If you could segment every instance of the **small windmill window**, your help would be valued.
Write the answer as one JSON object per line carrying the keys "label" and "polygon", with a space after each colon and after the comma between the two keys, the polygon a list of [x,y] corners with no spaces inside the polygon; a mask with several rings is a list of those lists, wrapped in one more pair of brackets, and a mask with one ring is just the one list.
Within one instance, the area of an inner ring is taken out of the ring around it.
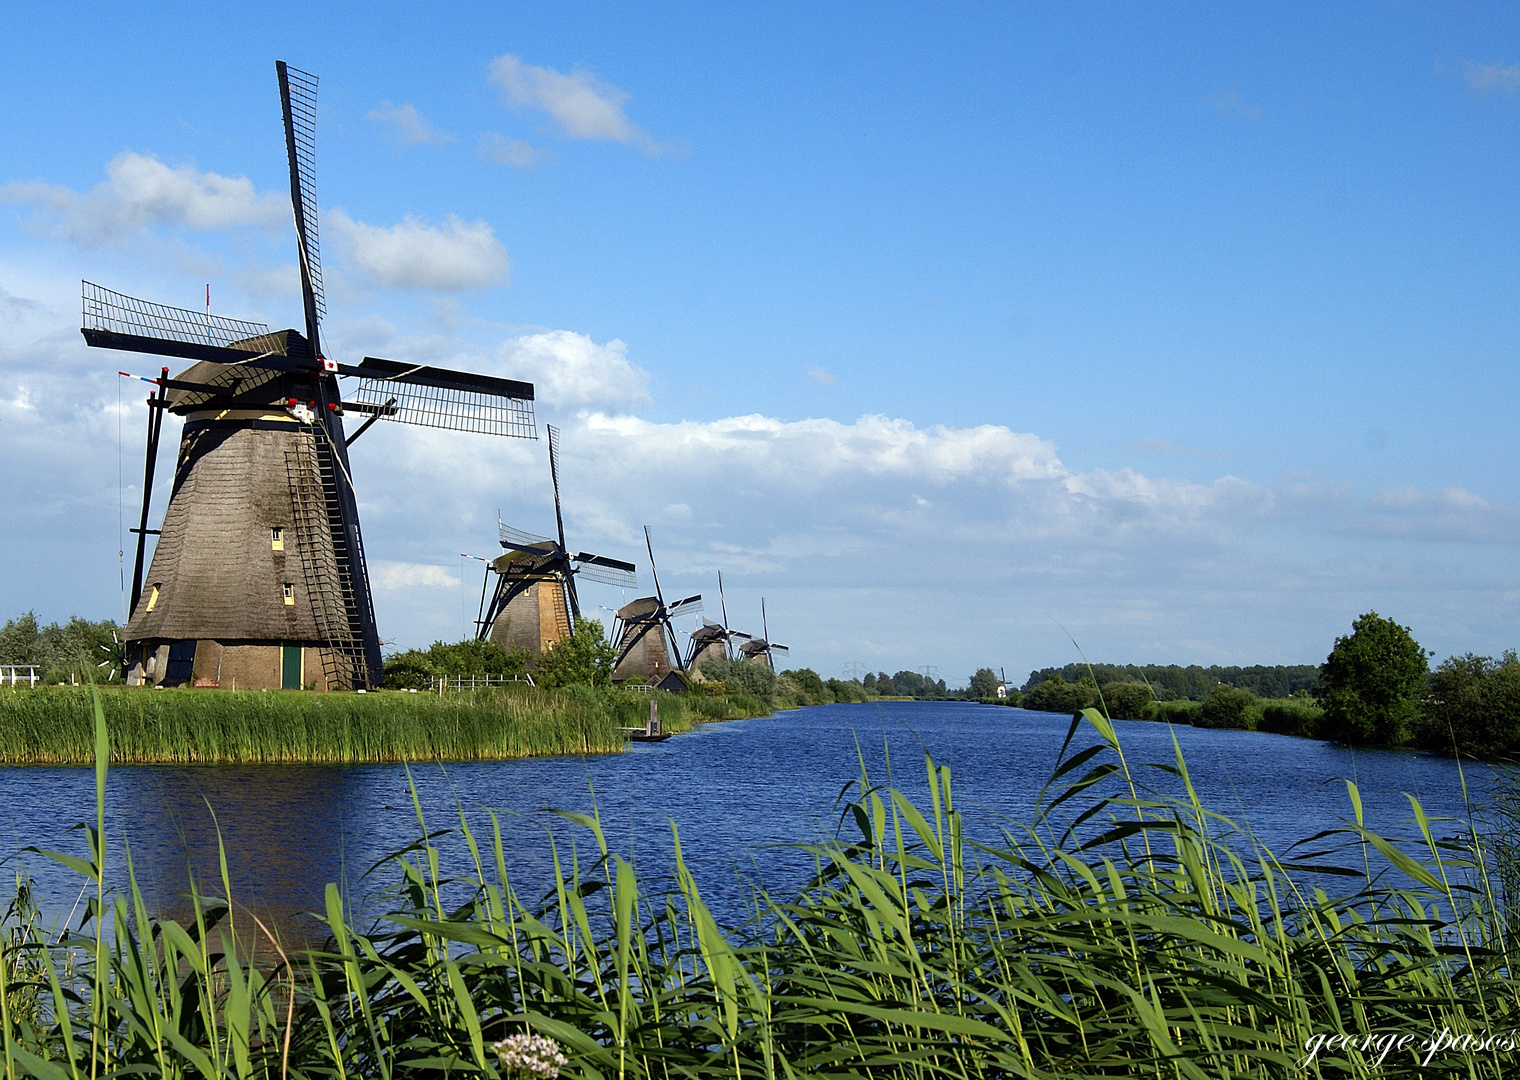
{"label": "small windmill window", "polygon": [[146,610],[151,613],[155,608],[159,597],[159,585],[153,585],[151,591]]}
{"label": "small windmill window", "polygon": [[271,548],[275,551],[284,551],[283,527],[271,527]]}
{"label": "small windmill window", "polygon": [[283,595],[284,603],[289,606],[293,606],[295,602],[293,584],[291,583],[284,583],[283,588]]}

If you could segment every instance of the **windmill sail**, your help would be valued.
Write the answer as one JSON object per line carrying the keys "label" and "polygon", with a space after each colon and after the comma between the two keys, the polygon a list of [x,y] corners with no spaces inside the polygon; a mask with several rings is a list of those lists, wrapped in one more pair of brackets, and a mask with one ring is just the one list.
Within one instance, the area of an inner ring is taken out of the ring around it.
{"label": "windmill sail", "polygon": [[370,409],[390,406],[381,418],[419,426],[523,438],[537,438],[533,408],[534,390],[529,383],[421,365],[411,365],[367,356],[359,366],[337,368],[339,374],[359,376],[360,382],[353,398],[355,404]]}
{"label": "windmill sail", "polygon": [[280,88],[286,138],[293,212],[298,241],[298,247],[308,339],[314,351],[320,357],[319,324],[325,313],[315,189],[315,145],[317,77],[277,61],[276,66]]}
{"label": "windmill sail", "polygon": [[637,576],[634,564],[582,552],[575,556],[576,574],[585,579],[620,588],[637,588]]}

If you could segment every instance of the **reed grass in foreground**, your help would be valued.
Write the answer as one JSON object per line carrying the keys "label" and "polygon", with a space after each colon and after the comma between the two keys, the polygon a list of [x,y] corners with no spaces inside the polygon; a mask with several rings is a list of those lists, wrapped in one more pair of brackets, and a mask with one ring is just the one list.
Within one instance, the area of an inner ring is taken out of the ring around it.
{"label": "reed grass in foreground", "polygon": [[[99,692],[109,726],[111,759],[118,763],[330,763],[491,760],[570,754],[620,752],[624,747],[623,714],[637,712],[636,705],[622,706],[617,691],[543,690],[524,685],[443,695],[390,692],[363,694],[109,688]],[[78,764],[93,761],[93,723],[90,687],[52,687],[0,693],[0,764]],[[690,726],[690,716],[676,703],[665,701],[661,711],[674,731]]]}
{"label": "reed grass in foreground", "polygon": [[[754,920],[737,930],[717,925],[676,845],[676,885],[669,895],[646,892],[628,862],[607,848],[596,817],[563,813],[591,842],[556,854],[557,886],[543,899],[516,895],[499,834],[468,836],[471,864],[455,870],[472,899],[450,908],[440,899],[451,886],[419,812],[419,843],[395,856],[391,914],[371,927],[352,926],[336,887],[327,889],[328,947],[261,970],[234,946],[251,916],[208,895],[189,926],[153,921],[134,886],[114,893],[99,878],[107,847],[98,812],[88,858],[69,861],[90,886],[90,910],[60,939],[44,933],[19,897],[6,920],[0,1001],[7,1069],[33,1076],[435,1077],[515,1075],[491,1047],[504,1037],[532,1033],[559,1043],[568,1075],[591,1077],[1094,1077],[1511,1076],[1515,1058],[1502,1041],[1431,1048],[1428,1040],[1510,1032],[1520,1010],[1486,839],[1474,832],[1442,841],[1414,803],[1416,853],[1366,829],[1350,786],[1350,817],[1292,862],[1235,835],[1196,798],[1180,755],[1165,768],[1178,796],[1146,791],[1127,765],[1110,723],[1091,711],[1081,720],[1100,735],[1094,746],[1064,754],[1034,820],[993,844],[965,838],[948,769],[929,761],[927,806],[862,777],[845,817],[852,835],[809,847],[817,873],[795,896],[753,895]],[[1314,884],[1338,879],[1348,887],[1334,898]],[[97,714],[97,745],[106,744],[104,714]],[[96,789],[104,799],[104,753]]]}

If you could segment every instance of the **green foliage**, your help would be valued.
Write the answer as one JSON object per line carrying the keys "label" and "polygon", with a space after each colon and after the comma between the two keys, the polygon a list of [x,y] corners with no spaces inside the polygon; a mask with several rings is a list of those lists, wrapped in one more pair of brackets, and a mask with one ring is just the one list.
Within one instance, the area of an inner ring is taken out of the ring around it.
{"label": "green foliage", "polygon": [[1097,688],[1091,677],[1084,675],[1075,683],[1069,683],[1059,674],[1054,674],[1025,691],[1021,707],[1032,710],[1062,713],[1073,715],[1086,708],[1095,707],[1097,700]]}
{"label": "green foliage", "polygon": [[[1111,682],[1145,682],[1151,686],[1158,700],[1188,699],[1202,702],[1217,685],[1222,683],[1248,689],[1263,698],[1288,697],[1300,690],[1311,691],[1317,684],[1319,671],[1315,665],[1235,666],[1123,665],[1091,664],[1091,673],[1101,686]],[[1026,691],[1055,674],[1060,674],[1068,684],[1089,673],[1089,664],[1072,663],[1060,668],[1046,668],[1032,672],[1024,687]]]}
{"label": "green foliage", "polygon": [[1154,718],[1159,721],[1167,722],[1177,725],[1195,726],[1204,703],[1183,699],[1157,701],[1154,705]]}
{"label": "green foliage", "polygon": [[951,695],[943,679],[933,680],[918,672],[903,670],[889,677],[884,671],[866,677],[864,688],[880,697],[906,697],[918,700],[945,700]]}
{"label": "green foliage", "polygon": [[[1343,826],[1323,836],[1327,848],[1375,849],[1391,863],[1386,873],[1330,877],[1279,860],[1196,799],[1150,788],[1124,763],[1112,731],[1099,726],[1095,768],[1121,781],[1117,799],[1072,771],[1083,759],[1059,761],[1045,808],[993,848],[968,843],[948,769],[926,761],[932,798],[923,800],[863,776],[841,819],[859,832],[802,847],[819,871],[795,894],[778,896],[752,885],[745,928],[719,925],[676,841],[672,886],[657,893],[612,849],[597,814],[576,815],[575,858],[556,857],[553,887],[539,900],[519,895],[510,884],[513,851],[460,825],[474,858],[452,867],[429,835],[371,872],[392,877],[384,916],[357,926],[337,885],[327,887],[324,947],[276,964],[250,949],[245,910],[223,880],[197,889],[183,926],[149,911],[129,865],[121,892],[108,885],[104,762],[86,857],[62,857],[90,901],[61,932],[41,922],[23,879],[0,927],[0,1027],[8,1074],[52,1077],[414,1077],[511,1075],[490,1049],[503,1036],[531,1031],[560,1043],[569,1077],[795,1077],[936,1080],[1015,1076],[1026,1078],[1444,1076],[1494,1080],[1513,1074],[1513,1047],[1474,1045],[1520,1027],[1518,960],[1501,898],[1514,896],[1516,801],[1500,807],[1493,825],[1456,841],[1435,839],[1416,804],[1417,845],[1401,848],[1368,828]],[[1060,806],[1108,831],[1058,839],[1047,809]],[[1426,1052],[1435,1033],[1450,1035],[1447,1046]]]}
{"label": "green foliage", "polygon": [[996,699],[997,689],[1000,680],[992,669],[984,667],[979,669],[970,677],[967,692],[967,697],[976,700]]}
{"label": "green foliage", "polygon": [[1447,754],[1456,753],[1486,759],[1513,757],[1520,748],[1520,661],[1513,650],[1505,652],[1500,660],[1472,654],[1447,659],[1430,675],[1429,692],[1416,728],[1416,740],[1428,749]]}
{"label": "green foliage", "polygon": [[777,674],[767,665],[753,661],[710,658],[701,667],[703,676],[722,682],[730,691],[730,697],[735,692],[748,695],[768,703],[775,700],[778,689]]}
{"label": "green foliage", "polygon": [[859,680],[842,680],[835,678],[830,678],[825,684],[828,690],[833,696],[833,701],[841,703],[863,703],[870,700],[873,696]]}
{"label": "green foliage", "polygon": [[553,688],[581,684],[594,687],[610,685],[611,675],[616,663],[616,650],[606,639],[603,624],[597,620],[581,617],[575,619],[575,633],[548,648],[539,659],[536,679],[542,685]]}
{"label": "green foliage", "polygon": [[530,655],[522,648],[507,650],[492,641],[469,640],[450,644],[438,641],[425,650],[412,649],[396,653],[387,658],[384,665],[384,686],[391,689],[428,689],[433,677],[447,675],[521,675],[526,671]]}
{"label": "green foliage", "polygon": [[830,687],[826,686],[820,676],[811,669],[806,668],[783,671],[781,677],[789,679],[797,686],[801,696],[797,704],[808,705],[829,704],[836,700],[835,695]]}
{"label": "green foliage", "polygon": [[1254,730],[1257,722],[1256,704],[1258,700],[1255,694],[1248,690],[1228,685],[1220,685],[1206,698],[1194,721],[1194,726],[1210,728],[1238,730]]}
{"label": "green foliage", "polygon": [[34,612],[29,610],[0,626],[0,664],[35,665],[42,679],[50,683],[69,681],[71,674],[76,682],[86,683],[92,680],[111,681],[120,678],[121,647],[118,643],[119,627],[112,621],[91,622],[74,614],[65,624],[40,625]]}
{"label": "green foliage", "polygon": [[1390,746],[1402,742],[1416,718],[1428,675],[1427,654],[1413,638],[1410,630],[1371,611],[1354,621],[1351,635],[1337,638],[1329,657],[1321,667],[1319,698],[1324,711],[1323,735],[1352,744]]}
{"label": "green foliage", "polygon": [[1270,733],[1313,738],[1317,736],[1324,712],[1311,700],[1295,696],[1294,698],[1266,701],[1260,704],[1260,719],[1257,726],[1258,730]]}
{"label": "green foliage", "polygon": [[1101,688],[1103,704],[1107,707],[1109,716],[1114,719],[1139,720],[1148,719],[1151,711],[1152,695],[1150,687],[1143,683],[1129,682],[1111,682]]}

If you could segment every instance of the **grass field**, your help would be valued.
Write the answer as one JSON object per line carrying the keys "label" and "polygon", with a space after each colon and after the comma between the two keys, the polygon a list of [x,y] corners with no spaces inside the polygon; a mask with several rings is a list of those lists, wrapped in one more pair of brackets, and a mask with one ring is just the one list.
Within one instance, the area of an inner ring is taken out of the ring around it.
{"label": "grass field", "polygon": [[[743,929],[719,927],[677,849],[671,892],[649,893],[628,862],[608,849],[596,816],[567,815],[582,842],[556,851],[557,887],[541,901],[514,894],[500,834],[470,837],[470,864],[444,868],[419,816],[419,843],[391,859],[392,912],[374,926],[352,925],[338,889],[327,887],[325,949],[255,966],[241,947],[253,918],[212,882],[188,925],[154,921],[133,885],[115,893],[99,875],[111,842],[104,834],[106,716],[95,716],[98,806],[89,859],[71,860],[90,898],[89,912],[65,935],[39,924],[23,888],[5,918],[0,956],[0,1013],[8,1074],[42,1076],[370,1077],[529,1076],[495,1051],[497,1040],[530,1033],[558,1044],[568,1077],[1054,1078],[1501,1077],[1516,1075],[1513,1032],[1520,1015],[1504,870],[1515,854],[1513,813],[1492,832],[1467,821],[1432,827],[1414,802],[1415,828],[1401,844],[1367,829],[1349,784],[1347,820],[1294,860],[1241,836],[1196,798],[1180,753],[1167,766],[1174,796],[1144,789],[1107,719],[1091,711],[1079,720],[1033,818],[984,846],[963,836],[950,770],[927,761],[927,796],[918,800],[861,776],[838,840],[810,846],[817,874],[794,896],[752,891],[755,919]],[[451,909],[440,900],[445,876],[472,886],[473,898]],[[1075,833],[1055,823],[1075,815],[1087,824]]]}
{"label": "grass field", "polygon": [[[621,752],[627,742],[621,727],[643,725],[650,695],[579,687],[553,691],[513,685],[446,695],[384,691],[362,694],[319,694],[296,691],[156,690],[141,688],[102,688],[99,695],[109,724],[111,761],[119,763],[313,763],[490,760],[569,754]],[[93,754],[93,717],[90,687],[50,687],[0,691],[0,764],[89,763]],[[680,732],[700,720],[754,714],[764,708],[745,710],[724,698],[691,698],[657,693],[665,729]]]}

